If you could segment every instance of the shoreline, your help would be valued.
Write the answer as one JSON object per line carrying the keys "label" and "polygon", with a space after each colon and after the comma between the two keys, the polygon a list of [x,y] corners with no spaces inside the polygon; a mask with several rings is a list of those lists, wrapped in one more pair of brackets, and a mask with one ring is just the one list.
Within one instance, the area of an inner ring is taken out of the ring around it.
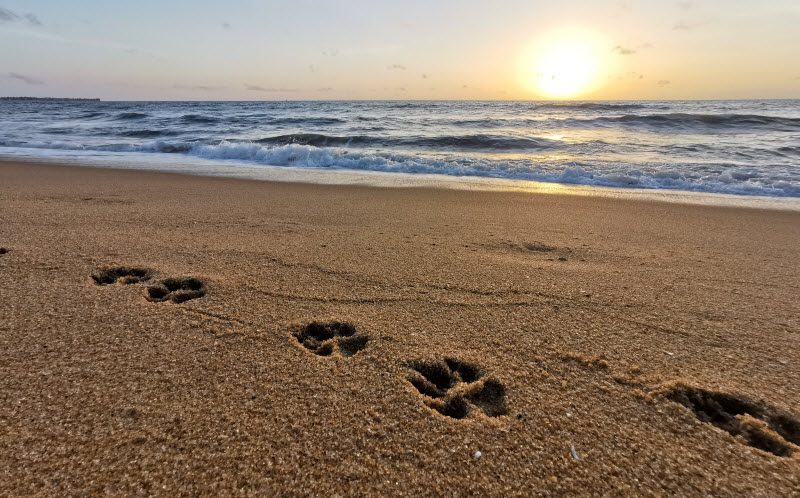
{"label": "shoreline", "polygon": [[[448,495],[464,493],[492,496],[571,495],[789,496],[800,487],[800,418],[800,317],[795,300],[800,284],[800,212],[696,205],[589,196],[470,190],[270,182],[147,171],[5,162],[0,162],[0,300],[0,437],[1,495],[163,494],[168,495]],[[723,404],[748,415],[728,428],[702,422],[702,412]]]}
{"label": "shoreline", "polygon": [[421,174],[340,169],[326,170],[315,168],[257,165],[234,160],[212,160],[184,157],[171,157],[167,160],[144,153],[125,153],[118,156],[107,156],[96,158],[60,156],[54,158],[18,156],[0,153],[0,163],[22,163],[105,169],[146,171],[195,176],[286,183],[299,183],[323,185],[357,185],[386,188],[431,188],[436,189],[564,195],[695,205],[735,207],[775,210],[800,211],[800,198],[740,195],[680,190],[610,187],[524,180],[481,177]]}

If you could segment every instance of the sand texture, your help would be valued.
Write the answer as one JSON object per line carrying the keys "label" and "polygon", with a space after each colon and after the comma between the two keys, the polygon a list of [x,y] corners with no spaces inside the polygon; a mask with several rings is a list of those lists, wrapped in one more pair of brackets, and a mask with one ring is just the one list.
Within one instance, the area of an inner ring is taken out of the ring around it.
{"label": "sand texture", "polygon": [[6,162],[0,165],[0,347],[0,496],[72,495],[493,496],[800,496],[800,213],[518,193],[302,185]]}

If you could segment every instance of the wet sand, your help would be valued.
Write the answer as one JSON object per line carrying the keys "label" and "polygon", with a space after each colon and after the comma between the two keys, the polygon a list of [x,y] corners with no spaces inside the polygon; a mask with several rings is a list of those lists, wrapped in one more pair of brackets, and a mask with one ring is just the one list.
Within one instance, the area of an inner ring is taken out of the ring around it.
{"label": "wet sand", "polygon": [[800,482],[800,213],[541,194],[290,184],[6,162],[0,168],[0,269],[0,495],[152,494],[157,495],[568,495],[797,496]]}

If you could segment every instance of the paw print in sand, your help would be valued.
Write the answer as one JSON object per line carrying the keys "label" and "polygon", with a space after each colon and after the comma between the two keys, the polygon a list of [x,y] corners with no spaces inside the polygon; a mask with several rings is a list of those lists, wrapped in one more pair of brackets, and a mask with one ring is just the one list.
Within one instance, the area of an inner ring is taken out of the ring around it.
{"label": "paw print in sand", "polygon": [[204,282],[196,278],[186,277],[182,278],[166,278],[150,286],[146,290],[145,297],[152,302],[163,302],[170,301],[176,304],[205,296],[206,292],[206,288]]}
{"label": "paw print in sand", "polygon": [[97,285],[109,285],[117,283],[125,285],[135,284],[149,280],[153,273],[150,269],[133,267],[120,266],[114,267],[98,269],[91,273],[91,277]]}
{"label": "paw print in sand", "polygon": [[800,450],[800,419],[787,412],[759,401],[752,400],[745,397],[678,384],[664,393],[665,397],[686,407],[700,420],[713,425],[729,433],[739,441],[752,447],[783,457],[788,457]]}
{"label": "paw print in sand", "polygon": [[337,352],[346,357],[352,356],[366,347],[369,336],[359,331],[352,323],[335,321],[313,322],[295,328],[292,333],[293,337],[304,347],[315,354],[321,356],[331,356]]}
{"label": "paw print in sand", "polygon": [[493,378],[486,378],[484,370],[477,365],[451,358],[435,361],[414,361],[408,365],[411,371],[407,378],[421,395],[426,406],[448,417],[462,419],[471,415],[481,413],[490,417],[496,417],[508,414],[506,390],[503,384]]}

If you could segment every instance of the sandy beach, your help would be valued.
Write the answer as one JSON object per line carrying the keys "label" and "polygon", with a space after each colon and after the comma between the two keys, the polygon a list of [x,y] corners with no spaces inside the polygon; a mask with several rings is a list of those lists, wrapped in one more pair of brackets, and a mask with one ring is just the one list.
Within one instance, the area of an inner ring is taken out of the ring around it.
{"label": "sandy beach", "polygon": [[277,183],[132,171],[2,162],[0,170],[0,350],[0,496],[136,495],[447,496],[629,495],[634,496],[799,496],[800,480],[800,212],[689,205],[565,195]]}

